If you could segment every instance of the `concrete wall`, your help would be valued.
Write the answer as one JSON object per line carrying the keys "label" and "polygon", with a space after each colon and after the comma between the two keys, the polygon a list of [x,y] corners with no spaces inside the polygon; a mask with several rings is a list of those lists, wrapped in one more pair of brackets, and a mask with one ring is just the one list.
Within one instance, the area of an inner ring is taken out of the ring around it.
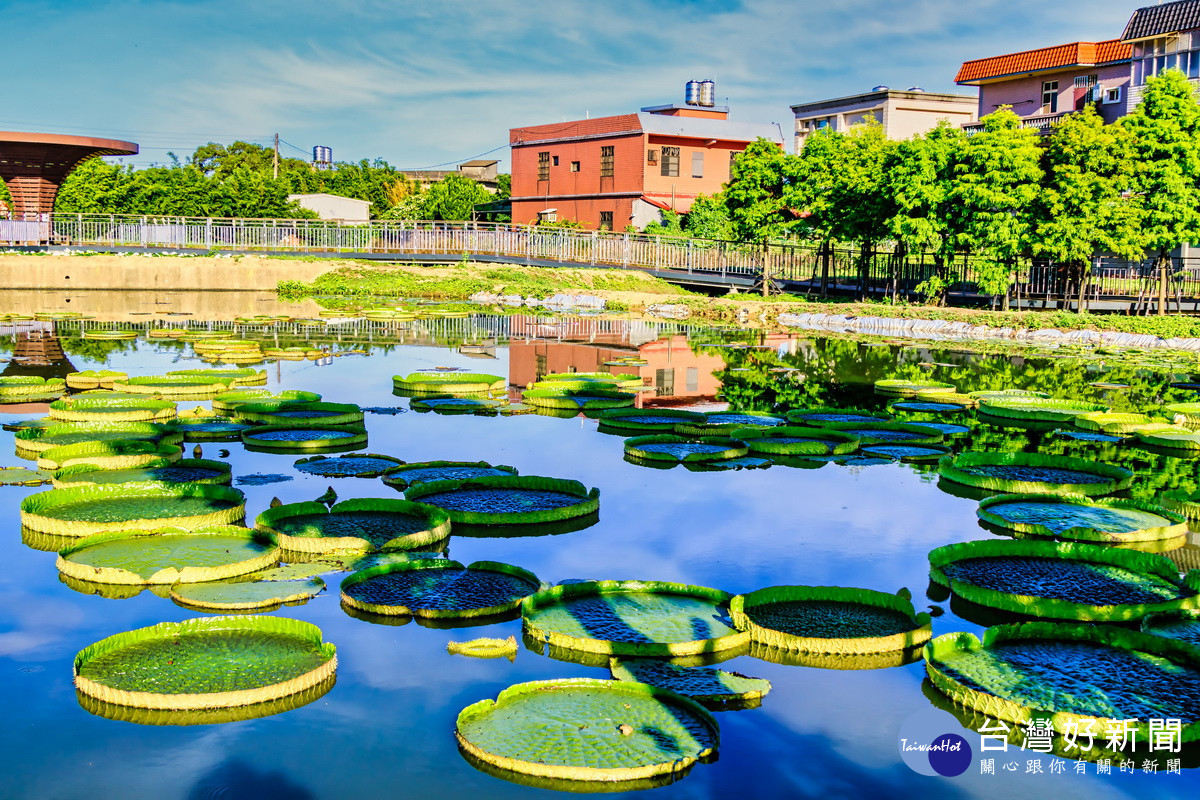
{"label": "concrete wall", "polygon": [[274,290],[279,281],[291,279],[310,282],[320,275],[347,265],[330,261],[301,262],[247,257],[238,258],[117,256],[2,255],[0,259],[0,287],[7,289],[25,289],[164,291],[193,290],[241,291]]}
{"label": "concrete wall", "polygon": [[990,114],[1002,105],[1010,105],[1015,113],[1022,117],[1031,117],[1051,113],[1042,106],[1042,82],[1058,81],[1058,113],[1077,110],[1086,92],[1083,88],[1074,88],[1074,78],[1078,76],[1097,75],[1102,90],[1121,87],[1122,102],[1114,104],[1101,104],[1098,109],[1105,121],[1110,123],[1126,112],[1129,85],[1131,77],[1129,63],[1101,67],[1075,67],[1065,70],[1049,72],[980,85],[979,117]]}

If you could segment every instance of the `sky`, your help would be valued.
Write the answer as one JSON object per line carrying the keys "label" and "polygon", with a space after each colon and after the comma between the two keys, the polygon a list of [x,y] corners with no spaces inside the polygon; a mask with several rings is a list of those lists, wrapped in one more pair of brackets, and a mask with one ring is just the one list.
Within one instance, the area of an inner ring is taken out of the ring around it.
{"label": "sky", "polygon": [[877,85],[973,93],[973,87],[956,87],[952,79],[962,61],[1078,40],[1099,40],[1118,37],[1133,10],[1148,0],[906,0],[743,0],[618,0],[609,4],[574,0],[131,0],[0,0],[6,73],[0,93],[0,130],[87,134],[139,142],[142,154],[125,160],[137,166],[169,162],[169,151],[186,157],[200,144],[240,139],[268,145],[278,132],[283,155],[310,158],[313,145],[327,145],[339,161],[381,158],[404,169],[432,168],[486,155],[507,164],[510,127],[634,112],[642,107],[682,101],[686,80],[711,78],[734,120],[792,125],[789,105],[864,92]]}

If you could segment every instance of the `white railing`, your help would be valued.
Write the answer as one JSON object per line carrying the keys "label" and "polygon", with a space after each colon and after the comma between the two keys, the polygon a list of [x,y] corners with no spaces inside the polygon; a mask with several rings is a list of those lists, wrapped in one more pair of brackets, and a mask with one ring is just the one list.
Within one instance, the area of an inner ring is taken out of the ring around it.
{"label": "white railing", "polygon": [[515,260],[665,270],[733,276],[758,276],[766,265],[774,277],[811,273],[814,255],[811,247],[800,245],[770,245],[710,240],[684,239],[602,231],[583,231],[508,224],[412,221],[376,221],[354,224],[310,220],[194,218],[154,216],[56,214],[30,221],[0,219],[0,246],[42,245],[163,249],[206,252],[286,252],[332,254],[490,255]]}

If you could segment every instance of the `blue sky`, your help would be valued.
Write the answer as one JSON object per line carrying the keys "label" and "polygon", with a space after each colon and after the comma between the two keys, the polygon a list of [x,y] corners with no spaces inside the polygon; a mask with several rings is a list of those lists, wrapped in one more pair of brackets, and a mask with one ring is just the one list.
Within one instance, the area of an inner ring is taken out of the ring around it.
{"label": "blue sky", "polygon": [[[792,0],[621,0],[607,4],[577,0],[436,0],[427,3],[408,0],[107,0],[0,0],[6,70],[0,129],[105,135],[139,142],[144,150],[132,163],[166,162],[169,149],[183,156],[205,141],[251,140],[266,144],[273,133],[308,154],[315,143],[332,146],[336,160],[381,157],[404,169],[458,162],[490,151],[506,162],[509,127],[636,111],[639,107],[681,100],[687,79],[712,77],[738,120],[790,124],[790,104],[855,93],[879,84],[949,91],[961,61],[1069,41],[1116,38],[1138,2],[1107,0],[831,0],[821,3]],[[41,76],[23,76],[24,65],[40,64]]]}

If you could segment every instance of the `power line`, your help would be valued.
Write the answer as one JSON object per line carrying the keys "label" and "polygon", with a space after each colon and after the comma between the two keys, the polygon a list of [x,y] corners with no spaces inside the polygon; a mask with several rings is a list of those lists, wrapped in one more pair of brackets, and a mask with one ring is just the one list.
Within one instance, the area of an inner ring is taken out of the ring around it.
{"label": "power line", "polygon": [[439,167],[461,164],[465,160],[474,160],[509,147],[508,143],[488,151],[471,157],[467,159],[460,160],[458,159],[440,164],[431,165],[425,167],[403,169],[399,171],[419,171],[436,169]]}

